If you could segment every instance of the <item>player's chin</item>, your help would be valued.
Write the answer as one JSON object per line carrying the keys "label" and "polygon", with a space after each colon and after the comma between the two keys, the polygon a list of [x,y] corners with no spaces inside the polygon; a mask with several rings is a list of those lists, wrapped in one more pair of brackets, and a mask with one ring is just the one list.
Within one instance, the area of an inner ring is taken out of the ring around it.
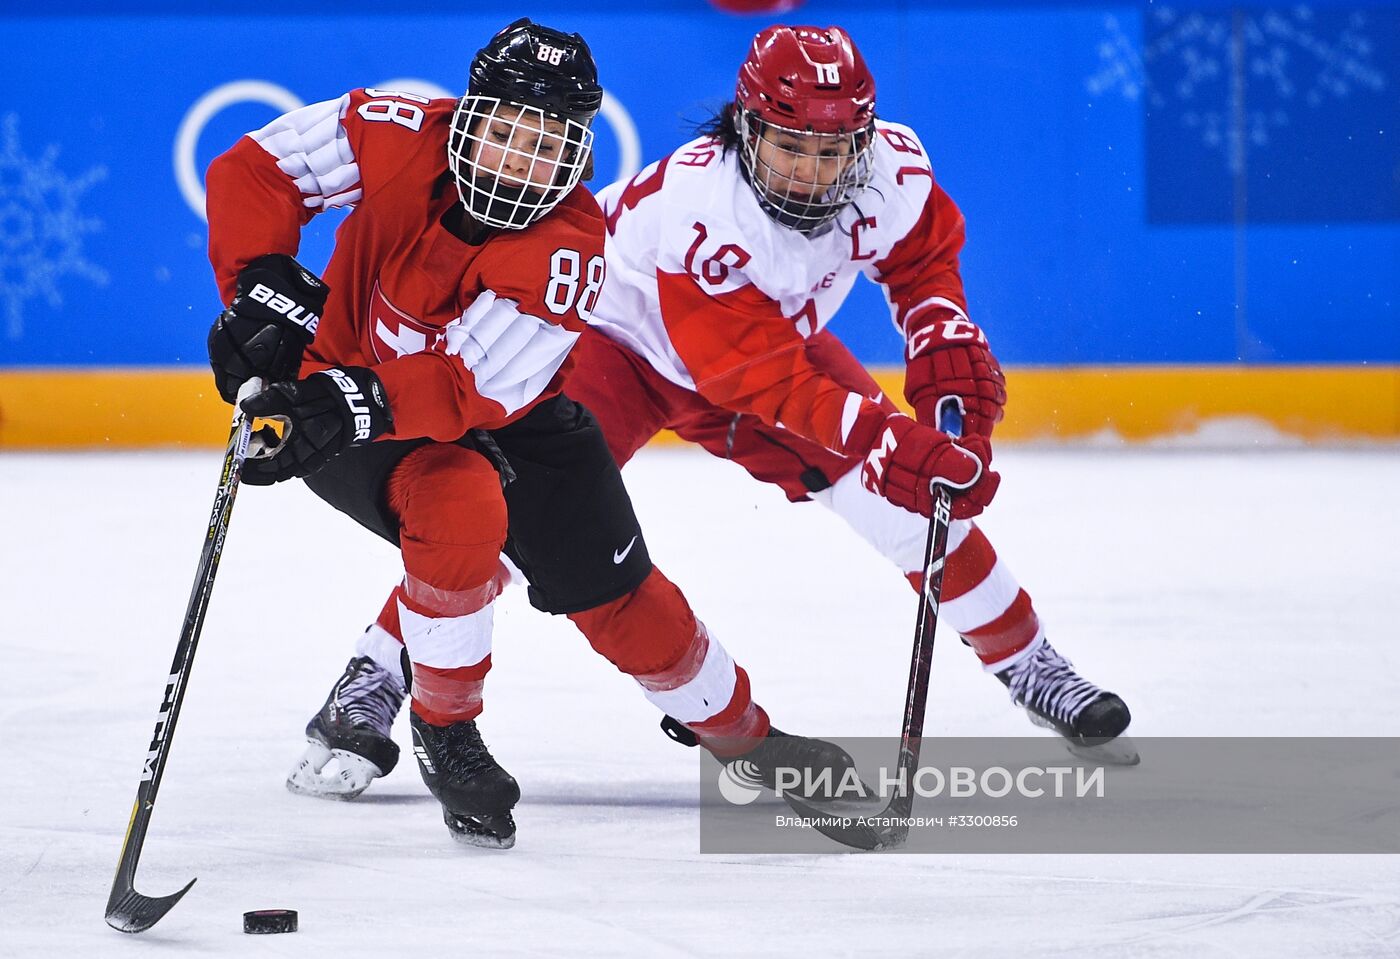
{"label": "player's chin", "polygon": [[803,221],[822,218],[829,207],[817,196],[792,194],[785,198],[782,208],[791,215]]}
{"label": "player's chin", "polygon": [[545,191],[535,184],[511,180],[507,178],[478,177],[470,198],[470,211],[486,222],[507,222],[520,226],[526,225],[535,210],[546,201]]}
{"label": "player's chin", "polygon": [[784,206],[794,210],[799,210],[806,214],[818,214],[829,207],[831,189],[812,192],[801,190],[791,190],[785,195]]}

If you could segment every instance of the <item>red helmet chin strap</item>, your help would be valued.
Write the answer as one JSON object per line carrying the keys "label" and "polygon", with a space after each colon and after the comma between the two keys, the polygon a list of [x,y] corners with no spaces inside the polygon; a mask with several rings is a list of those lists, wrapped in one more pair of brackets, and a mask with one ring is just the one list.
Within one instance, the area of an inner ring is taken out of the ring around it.
{"label": "red helmet chin strap", "polygon": [[789,129],[828,134],[853,133],[867,128],[874,118],[875,81],[849,35],[841,27],[773,26],[761,31],[754,39],[748,56],[739,71],[736,98],[740,107],[767,122]]}

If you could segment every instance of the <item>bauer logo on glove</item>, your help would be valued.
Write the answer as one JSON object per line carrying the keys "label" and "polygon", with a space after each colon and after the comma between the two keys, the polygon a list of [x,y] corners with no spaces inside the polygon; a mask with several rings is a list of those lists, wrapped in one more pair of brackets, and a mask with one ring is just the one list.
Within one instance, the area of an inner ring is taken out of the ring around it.
{"label": "bauer logo on glove", "polygon": [[[248,293],[248,298],[264,305],[294,323],[305,328],[313,336],[317,331],[319,316],[285,294],[277,292],[261,283],[257,283]],[[302,277],[309,279],[310,275],[302,271]]]}
{"label": "bauer logo on glove", "polygon": [[230,304],[216,319],[208,334],[207,349],[218,392],[226,402],[233,403],[241,385],[256,376],[272,383],[297,377],[305,348],[313,341],[329,294],[326,284],[287,255],[270,254],[255,258],[238,274],[236,292]]}
{"label": "bauer logo on glove", "polygon": [[[341,390],[345,401],[353,418],[354,435],[352,443],[368,442],[371,438],[372,418],[370,406],[365,402],[366,398],[360,384],[340,369],[331,368],[322,372],[325,376],[329,376]],[[372,377],[370,388],[374,394],[377,405],[382,408],[387,408],[382,395],[382,387],[377,377]]]}
{"label": "bauer logo on glove", "polygon": [[366,367],[346,367],[321,371],[301,380],[280,382],[244,401],[241,407],[248,415],[280,422],[283,427],[280,438],[264,427],[256,435],[255,450],[245,464],[243,481],[251,485],[270,485],[283,480],[311,475],[345,449],[369,442],[392,429],[393,421],[379,377]]}

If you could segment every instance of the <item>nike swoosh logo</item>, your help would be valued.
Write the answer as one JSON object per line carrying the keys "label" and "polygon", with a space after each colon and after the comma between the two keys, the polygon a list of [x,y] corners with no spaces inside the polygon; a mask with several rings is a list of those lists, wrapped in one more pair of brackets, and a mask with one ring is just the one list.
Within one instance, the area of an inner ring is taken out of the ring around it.
{"label": "nike swoosh logo", "polygon": [[637,539],[636,534],[621,551],[615,551],[613,557],[613,561],[615,565],[620,565],[626,558],[635,544]]}

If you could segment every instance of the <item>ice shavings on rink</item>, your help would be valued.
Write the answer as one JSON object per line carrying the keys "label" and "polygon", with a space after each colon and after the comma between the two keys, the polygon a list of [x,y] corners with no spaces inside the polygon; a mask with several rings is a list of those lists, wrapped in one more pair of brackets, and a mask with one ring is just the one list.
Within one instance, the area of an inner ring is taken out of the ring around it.
{"label": "ice shavings on rink", "polygon": [[[0,795],[0,956],[399,954],[412,948],[489,955],[717,955],[876,954],[995,956],[1384,956],[1400,954],[1400,864],[1391,856],[699,856],[695,757],[659,733],[654,709],[566,623],[532,611],[518,588],[502,597],[482,731],[523,788],[517,848],[500,854],[454,844],[410,761],[351,804],[291,796],[282,781],[303,747],[301,731],[398,574],[395,553],[296,486],[242,491],[136,887],[160,896],[199,876],[189,895],[150,933],[127,938],[106,927],[101,916],[191,580],[219,466],[217,452],[165,454],[0,455],[5,687],[0,716],[9,739],[9,782]],[[1137,735],[1399,735],[1400,591],[1395,588],[1400,456],[1392,449],[1237,452],[1009,448],[997,456],[1006,480],[985,526],[1035,599],[1056,645],[1097,680],[1130,700]],[[818,505],[792,506],[733,467],[691,450],[645,451],[625,472],[654,557],[751,674],[757,696],[783,728],[812,734],[875,735],[898,732],[915,598],[895,572]],[[928,724],[932,734],[1021,735],[1031,728],[960,642],[939,636]],[[279,906],[300,911],[300,933],[251,940],[241,932],[241,912]]]}

